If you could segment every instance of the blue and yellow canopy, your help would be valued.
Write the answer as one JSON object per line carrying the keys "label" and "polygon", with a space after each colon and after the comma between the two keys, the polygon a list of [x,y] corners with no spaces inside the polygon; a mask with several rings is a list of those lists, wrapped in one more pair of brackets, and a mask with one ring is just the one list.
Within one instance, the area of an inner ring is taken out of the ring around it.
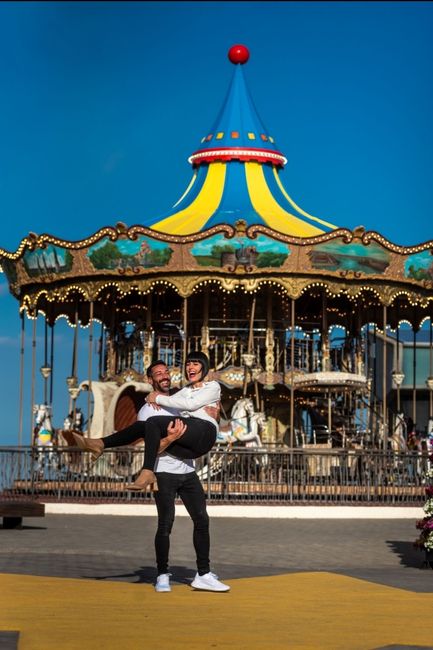
{"label": "blue and yellow canopy", "polygon": [[144,225],[160,232],[178,235],[192,234],[219,224],[233,225],[241,218],[249,225],[258,224],[265,225],[281,233],[299,237],[311,237],[336,228],[333,224],[307,214],[292,200],[282,185],[279,173],[287,160],[277,148],[273,136],[269,134],[258,115],[246,86],[241,64],[248,60],[247,55],[244,61],[237,59],[232,82],[220,113],[212,129],[202,138],[199,149],[192,154],[189,160],[194,168],[194,175],[186,191],[168,214],[157,219],[150,219]]}

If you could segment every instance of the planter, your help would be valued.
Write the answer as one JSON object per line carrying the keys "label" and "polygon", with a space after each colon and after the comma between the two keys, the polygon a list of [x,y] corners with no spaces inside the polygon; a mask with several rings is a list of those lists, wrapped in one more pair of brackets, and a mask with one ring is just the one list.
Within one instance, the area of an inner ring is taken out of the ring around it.
{"label": "planter", "polygon": [[427,566],[433,569],[433,550],[427,549],[425,549],[425,561]]}

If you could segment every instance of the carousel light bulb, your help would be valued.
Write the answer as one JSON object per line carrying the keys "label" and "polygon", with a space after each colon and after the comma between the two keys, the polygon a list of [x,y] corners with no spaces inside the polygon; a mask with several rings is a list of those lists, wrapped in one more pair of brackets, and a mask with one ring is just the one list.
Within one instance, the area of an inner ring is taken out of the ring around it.
{"label": "carousel light bulb", "polygon": [[66,378],[66,382],[68,387],[69,393],[71,388],[75,388],[76,387],[78,382],[77,377],[72,375],[73,376],[69,376]]}
{"label": "carousel light bulb", "polygon": [[48,379],[51,374],[51,367],[49,366],[42,366],[40,369],[40,371],[44,379]]}
{"label": "carousel light bulb", "polygon": [[401,386],[405,377],[405,375],[402,371],[398,370],[393,370],[391,374],[392,375],[392,379],[394,383],[397,387]]}

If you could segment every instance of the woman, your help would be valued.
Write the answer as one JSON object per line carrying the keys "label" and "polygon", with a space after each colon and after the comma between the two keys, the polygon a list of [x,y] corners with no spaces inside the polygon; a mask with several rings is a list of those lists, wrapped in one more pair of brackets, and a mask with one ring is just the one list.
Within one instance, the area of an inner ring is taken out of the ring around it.
{"label": "woman", "polygon": [[[184,459],[197,458],[209,452],[216,440],[218,426],[216,421],[205,411],[205,407],[216,405],[220,400],[220,386],[216,381],[206,382],[204,380],[209,371],[209,358],[202,352],[190,352],[186,358],[185,371],[189,384],[174,395],[169,396],[153,391],[145,398],[148,403],[179,410],[181,415],[173,425],[173,418],[169,416],[155,416],[145,421],[138,421],[130,426],[104,438],[92,439],[74,435],[74,439],[80,448],[91,453],[95,459],[107,448],[129,445],[142,438],[145,442],[144,459],[143,468],[136,481],[126,488],[135,491],[144,490],[156,480],[153,470],[162,438],[169,438],[170,444],[164,449],[172,455]],[[179,425],[184,431],[180,437],[171,434]]]}

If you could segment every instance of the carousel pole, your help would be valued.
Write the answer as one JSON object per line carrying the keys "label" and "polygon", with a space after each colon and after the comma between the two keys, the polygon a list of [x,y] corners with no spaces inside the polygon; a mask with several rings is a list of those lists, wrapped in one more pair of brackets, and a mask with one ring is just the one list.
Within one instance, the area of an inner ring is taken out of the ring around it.
{"label": "carousel pole", "polygon": [[51,370],[50,377],[50,397],[49,402],[52,407],[53,401],[53,394],[54,376],[53,371],[54,373],[54,329],[55,325],[54,322],[51,326],[50,352],[50,366]]}
{"label": "carousel pole", "polygon": [[33,410],[35,395],[35,384],[36,362],[36,335],[37,317],[38,317],[37,312],[33,320],[32,335],[32,359],[31,382],[31,399],[30,397],[31,405],[30,415],[31,437],[31,444],[34,444],[33,427]]}
{"label": "carousel pole", "polygon": [[372,426],[371,428],[373,433],[373,422],[374,424],[374,435],[377,435],[378,429],[379,420],[377,406],[377,321],[377,314],[375,309],[373,328],[373,367],[372,390],[372,405],[370,405]]}
{"label": "carousel pole", "polygon": [[295,407],[294,400],[294,377],[295,355],[295,299],[291,298],[291,303],[291,372],[290,400],[290,448],[293,449],[294,445],[294,411]]}
{"label": "carousel pole", "polygon": [[147,294],[146,315],[146,328],[144,344],[143,355],[143,364],[144,374],[148,368],[152,362],[153,353],[152,346],[152,295],[150,292]]}
{"label": "carousel pole", "polygon": [[[182,320],[183,336],[184,336],[182,344],[182,367],[184,366],[188,351],[188,298],[184,296],[183,303],[182,316]],[[185,384],[184,374],[182,371],[182,384]]]}
{"label": "carousel pole", "polygon": [[[44,326],[44,368],[48,368],[48,327],[47,316],[45,313]],[[48,404],[48,374],[43,374],[44,382],[44,404]]]}
{"label": "carousel pole", "polygon": [[325,290],[322,295],[322,371],[330,371],[330,351],[329,340],[328,325],[327,302],[327,296]]}
{"label": "carousel pole", "polygon": [[429,339],[429,376],[427,381],[427,385],[429,389],[429,421],[433,420],[433,321],[433,310],[430,306],[430,316]]}
{"label": "carousel pole", "polygon": [[383,304],[383,357],[382,362],[383,366],[382,371],[382,388],[383,396],[382,394],[383,414],[383,430],[384,436],[383,441],[385,452],[388,448],[388,428],[387,405],[387,335],[387,306]]}
{"label": "carousel pole", "polygon": [[416,351],[416,329],[414,324],[413,327],[413,377],[412,400],[413,401],[412,408],[412,418],[415,427],[417,420],[417,411],[416,398],[417,394],[416,385],[417,356]]}
{"label": "carousel pole", "polygon": [[91,401],[92,379],[92,375],[93,369],[92,365],[93,357],[93,329],[94,303],[91,299],[89,307],[89,344],[88,367],[88,383],[87,416],[87,430],[88,434],[90,433],[91,415],[90,416]]}
{"label": "carousel pole", "polygon": [[274,331],[272,327],[272,295],[271,290],[268,286],[267,299],[267,313],[266,336],[265,368],[266,372],[266,381],[265,388],[268,390],[274,390],[273,378],[273,374],[275,363],[274,346],[275,348]]}
{"label": "carousel pole", "polygon": [[103,368],[103,361],[104,339],[104,324],[102,320],[101,325],[100,334],[98,342],[98,352],[99,356],[98,361],[98,374],[100,380],[102,378]]}
{"label": "carousel pole", "polygon": [[[75,310],[75,325],[73,341],[72,363],[71,372],[71,376],[67,379],[69,380],[69,389],[75,389],[77,385],[77,378],[76,374],[77,366],[77,350],[78,328],[78,304]],[[69,413],[72,413],[72,419],[75,423],[76,407],[76,402],[72,395],[70,390]]]}
{"label": "carousel pole", "polygon": [[209,287],[205,287],[204,292],[203,299],[203,324],[201,330],[201,350],[209,357],[209,346],[210,342],[209,337]]}
{"label": "carousel pole", "polygon": [[107,359],[106,368],[106,372],[111,379],[117,372],[117,353],[115,343],[116,312],[114,305],[110,305],[109,310],[111,315],[110,322],[108,330],[108,338],[106,335]]}
{"label": "carousel pole", "polygon": [[24,399],[23,401],[24,379],[24,362],[25,340],[25,328],[24,311],[21,311],[20,317],[21,319],[21,328],[20,351],[20,377],[19,400],[19,417],[18,440],[18,446],[21,447],[22,443],[23,421],[23,407]]}
{"label": "carousel pole", "polygon": [[[397,310],[397,316],[396,339],[396,358],[397,372],[400,373],[400,352],[399,329],[400,325],[399,320],[399,313]],[[397,412],[400,416],[401,404],[400,385],[400,381],[397,385]]]}
{"label": "carousel pole", "polygon": [[245,397],[247,392],[248,374],[253,363],[254,341],[253,337],[254,329],[254,325],[256,302],[256,295],[254,295],[251,304],[250,316],[249,325],[249,331],[247,347],[247,354],[245,355],[243,360],[244,364],[244,374],[243,393],[243,397]]}

